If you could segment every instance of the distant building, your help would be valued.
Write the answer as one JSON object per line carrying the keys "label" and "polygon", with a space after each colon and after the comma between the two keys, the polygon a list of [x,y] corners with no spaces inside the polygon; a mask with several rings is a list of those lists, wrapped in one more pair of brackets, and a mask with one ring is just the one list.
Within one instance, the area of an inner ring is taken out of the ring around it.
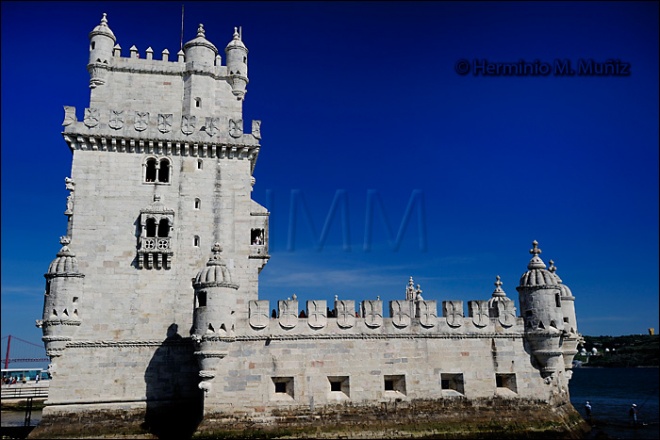
{"label": "distant building", "polygon": [[[253,173],[261,147],[260,121],[252,121],[247,132],[241,111],[248,83],[248,51],[237,29],[224,50],[225,61],[200,24],[196,37],[171,59],[167,50],[156,56],[149,47],[141,57],[134,45],[124,57],[105,15],[89,36],[90,104],[79,121],[74,107],[66,107],[63,136],[73,155],[71,178],[66,178],[68,230],[61,240],[62,248],[48,269],[42,327],[53,375],[42,423],[33,435],[47,437],[59,432],[112,431],[121,423],[161,434],[285,428],[334,427],[339,422],[352,429],[377,430],[384,425],[380,412],[388,413],[387,423],[409,424],[413,416],[420,426],[456,419],[478,430],[474,410],[518,414],[520,406],[546,420],[569,420],[575,413],[569,402],[568,383],[579,337],[572,293],[557,275],[553,263],[548,270],[535,241],[519,286],[520,316],[498,276],[490,298],[464,302],[435,300],[410,278],[407,286],[402,282],[402,299],[383,304],[382,300],[311,300],[301,305],[295,297],[272,304],[258,297],[259,274],[269,258],[269,211],[251,199]],[[295,82],[296,70],[281,73]],[[448,405],[465,411],[443,411]]]}

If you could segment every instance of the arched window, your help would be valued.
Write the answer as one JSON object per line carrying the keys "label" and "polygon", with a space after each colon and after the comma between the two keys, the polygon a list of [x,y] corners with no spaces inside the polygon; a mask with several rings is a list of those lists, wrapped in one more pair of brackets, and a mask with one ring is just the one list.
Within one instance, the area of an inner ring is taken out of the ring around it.
{"label": "arched window", "polygon": [[170,183],[171,177],[171,164],[169,159],[165,158],[160,159],[153,157],[148,157],[143,164],[144,170],[144,183]]}
{"label": "arched window", "polygon": [[158,227],[158,237],[168,237],[169,235],[169,224],[168,219],[164,218],[160,220]]}
{"label": "arched window", "polygon": [[193,240],[193,244],[195,247],[199,247],[200,245],[200,240],[199,236],[195,235]]}
{"label": "arched window", "polygon": [[169,181],[170,167],[169,160],[163,158],[160,162],[160,167],[158,173],[158,178],[159,182],[164,183],[168,183]]}
{"label": "arched window", "polygon": [[198,159],[197,164],[197,169],[199,170],[203,169],[203,161],[200,159]]}
{"label": "arched window", "polygon": [[195,101],[195,106],[196,108],[200,108],[201,106],[201,98],[197,97],[194,101]]}
{"label": "arched window", "polygon": [[155,237],[156,235],[156,222],[154,218],[148,218],[146,222],[146,236],[149,237]]}
{"label": "arched window", "polygon": [[199,210],[201,207],[201,200],[199,198],[195,198],[194,205],[194,209]]}
{"label": "arched window", "polygon": [[156,168],[157,160],[152,158],[147,160],[146,164],[146,168],[145,181],[148,182],[154,182],[156,181],[157,173]]}

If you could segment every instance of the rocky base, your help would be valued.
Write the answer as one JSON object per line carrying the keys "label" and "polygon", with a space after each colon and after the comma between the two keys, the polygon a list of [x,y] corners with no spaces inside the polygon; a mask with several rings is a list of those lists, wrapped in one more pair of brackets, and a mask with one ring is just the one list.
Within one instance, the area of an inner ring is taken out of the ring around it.
{"label": "rocky base", "polygon": [[230,439],[302,438],[313,439],[354,438],[372,439],[376,438],[493,439],[582,439],[589,430],[589,426],[569,403],[552,407],[546,403],[527,400],[487,399],[472,400],[460,399],[444,399],[439,401],[429,400],[383,403],[379,406],[338,405],[310,411],[298,407],[255,416],[215,413],[206,415],[194,424],[195,415],[181,406],[178,413],[170,409],[153,415],[147,424],[144,411],[121,412],[93,411],[75,415],[62,413],[44,418],[39,426],[31,433],[29,438],[89,438]]}

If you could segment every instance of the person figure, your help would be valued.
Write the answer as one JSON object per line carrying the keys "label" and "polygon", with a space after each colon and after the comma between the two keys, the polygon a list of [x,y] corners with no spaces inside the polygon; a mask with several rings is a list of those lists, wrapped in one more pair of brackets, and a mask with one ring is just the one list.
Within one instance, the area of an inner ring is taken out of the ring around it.
{"label": "person figure", "polygon": [[591,419],[592,412],[592,408],[589,401],[587,401],[585,405],[585,411],[587,419]]}
{"label": "person figure", "polygon": [[38,384],[40,380],[40,373],[37,373],[37,374],[35,378],[35,383]]}
{"label": "person figure", "polygon": [[629,413],[630,421],[632,425],[636,425],[637,424],[638,412],[637,406],[636,404],[632,404],[631,408],[629,409]]}

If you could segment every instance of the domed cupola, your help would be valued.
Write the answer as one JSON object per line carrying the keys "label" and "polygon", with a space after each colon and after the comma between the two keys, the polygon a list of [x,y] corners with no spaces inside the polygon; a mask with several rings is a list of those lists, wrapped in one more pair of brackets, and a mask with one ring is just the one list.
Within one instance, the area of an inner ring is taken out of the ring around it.
{"label": "domed cupola", "polygon": [[75,255],[69,248],[70,241],[69,237],[61,237],[60,242],[63,246],[57,254],[56,258],[51,262],[46,276],[60,274],[78,274],[78,263]]}
{"label": "domed cupola", "polygon": [[101,23],[94,28],[89,34],[90,44],[90,49],[87,69],[90,74],[90,88],[94,88],[101,85],[105,84],[105,79],[107,75],[107,70],[112,61],[113,48],[116,42],[115,35],[108,26],[107,14],[103,13]]}
{"label": "domed cupola", "polygon": [[49,266],[48,272],[44,275],[46,279],[46,285],[42,318],[37,324],[42,329],[47,355],[52,358],[61,355],[67,344],[72,338],[81,322],[80,315],[80,307],[83,289],[84,274],[80,273],[75,255],[69,248],[70,238],[65,236],[60,239],[62,246],[56,257]]}
{"label": "domed cupola", "polygon": [[90,32],[89,37],[91,40],[95,36],[100,35],[105,36],[113,40],[113,45],[116,41],[116,37],[108,25],[107,14],[104,12],[100,24],[98,25]]}
{"label": "domed cupola", "polygon": [[195,278],[193,285],[195,288],[218,287],[228,287],[234,289],[238,289],[238,284],[232,283],[231,274],[220,254],[222,252],[222,248],[219,243],[215,243],[212,249],[213,254],[208,261],[203,269],[199,272]]}
{"label": "domed cupola", "polygon": [[533,287],[550,285],[551,286],[555,286],[559,284],[554,274],[547,270],[545,264],[539,256],[543,252],[538,247],[538,243],[535,239],[532,244],[534,248],[529,251],[533,256],[527,266],[528,270],[521,277],[520,282],[520,286]]}
{"label": "domed cupola", "polygon": [[216,57],[218,53],[217,48],[209,41],[205,37],[205,32],[203,24],[199,24],[196,38],[187,42],[183,47],[186,63],[192,63],[190,67],[203,66],[207,67],[214,66]]}
{"label": "domed cupola", "polygon": [[492,294],[492,296],[488,301],[489,317],[497,317],[501,325],[507,327],[514,325],[516,320],[516,309],[513,300],[507,297],[501,286],[503,284],[499,275],[496,278],[496,282],[494,283],[496,287]]}

